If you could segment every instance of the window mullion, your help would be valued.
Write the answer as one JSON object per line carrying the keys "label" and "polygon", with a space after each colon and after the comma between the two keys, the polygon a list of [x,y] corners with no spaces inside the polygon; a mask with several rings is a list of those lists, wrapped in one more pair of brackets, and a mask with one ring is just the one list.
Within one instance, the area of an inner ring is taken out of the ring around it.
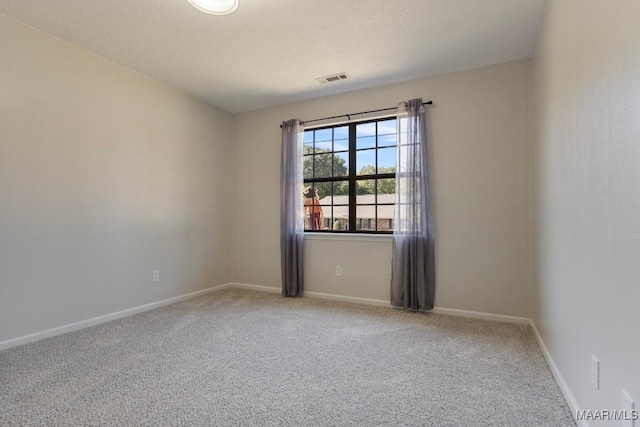
{"label": "window mullion", "polygon": [[355,179],[356,175],[356,125],[352,122],[349,126],[349,231],[354,232],[356,231],[356,183]]}
{"label": "window mullion", "polygon": [[313,131],[313,137],[312,154],[311,152],[312,158],[312,173],[311,177],[315,179],[316,175],[315,169],[316,159],[316,131]]}
{"label": "window mullion", "polygon": [[[374,199],[375,203],[374,214],[374,230],[378,232],[378,211],[377,207],[378,203],[378,179],[376,178],[374,182]],[[378,175],[379,173],[378,156],[379,158],[378,133],[379,135],[378,126],[379,122],[375,122],[375,148],[376,146],[375,155],[375,174]]]}

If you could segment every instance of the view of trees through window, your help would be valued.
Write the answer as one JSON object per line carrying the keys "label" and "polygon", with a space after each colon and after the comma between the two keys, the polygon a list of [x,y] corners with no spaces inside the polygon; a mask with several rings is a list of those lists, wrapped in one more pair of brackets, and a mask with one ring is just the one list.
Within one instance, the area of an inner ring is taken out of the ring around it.
{"label": "view of trees through window", "polygon": [[304,162],[303,167],[306,216],[305,230],[320,231],[343,231],[390,232],[393,228],[393,206],[395,195],[396,120],[394,118],[307,130],[304,134]]}

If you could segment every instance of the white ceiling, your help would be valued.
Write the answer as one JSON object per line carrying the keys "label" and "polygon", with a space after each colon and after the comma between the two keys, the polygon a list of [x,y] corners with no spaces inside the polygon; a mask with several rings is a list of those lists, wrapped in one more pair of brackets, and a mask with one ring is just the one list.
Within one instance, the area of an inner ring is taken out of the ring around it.
{"label": "white ceiling", "polygon": [[[524,58],[530,55],[546,0],[240,0],[240,6],[234,14],[226,16],[209,15],[198,11],[185,0],[0,0],[1,13],[184,91],[193,96],[231,113],[241,112],[301,100]],[[321,85],[314,78],[345,71],[351,78],[343,81]]]}

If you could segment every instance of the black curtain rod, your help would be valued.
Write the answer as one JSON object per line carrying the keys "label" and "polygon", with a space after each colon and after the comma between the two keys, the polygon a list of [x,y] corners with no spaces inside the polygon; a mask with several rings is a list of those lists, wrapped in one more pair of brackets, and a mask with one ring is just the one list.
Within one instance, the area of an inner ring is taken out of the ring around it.
{"label": "black curtain rod", "polygon": [[[347,117],[350,121],[351,116],[362,115],[372,113],[388,111],[393,110],[397,110],[397,107],[389,107],[391,108],[386,108],[374,110],[366,111],[355,113],[344,114],[340,115],[322,118],[304,121],[301,122],[304,124],[321,121],[333,119],[343,117]],[[423,103],[423,105],[432,105],[434,102],[430,100]],[[282,128],[282,125],[279,126]]]}

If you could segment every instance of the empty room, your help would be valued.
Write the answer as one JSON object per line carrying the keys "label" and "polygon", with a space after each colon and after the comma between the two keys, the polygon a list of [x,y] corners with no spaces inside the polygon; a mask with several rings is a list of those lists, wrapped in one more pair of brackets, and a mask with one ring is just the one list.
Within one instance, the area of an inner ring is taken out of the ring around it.
{"label": "empty room", "polygon": [[640,2],[633,0],[158,0],[0,0],[0,426],[640,426],[640,25]]}

